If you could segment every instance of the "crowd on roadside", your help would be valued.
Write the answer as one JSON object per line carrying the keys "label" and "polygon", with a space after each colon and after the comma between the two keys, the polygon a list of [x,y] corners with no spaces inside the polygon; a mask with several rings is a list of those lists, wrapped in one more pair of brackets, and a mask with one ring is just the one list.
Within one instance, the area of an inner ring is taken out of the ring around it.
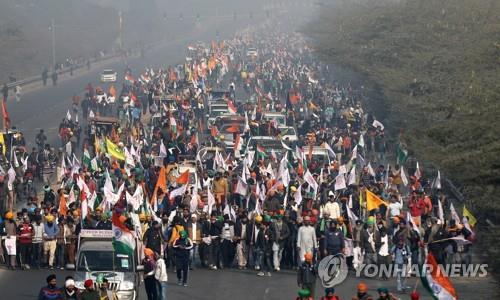
{"label": "crowd on roadside", "polygon": [[[122,89],[87,86],[82,100],[75,98],[59,129],[61,145],[58,151],[50,147],[42,130],[31,153],[20,147],[2,156],[3,185],[8,199],[0,224],[3,236],[0,258],[10,268],[64,268],[69,264],[75,265],[79,233],[86,229],[111,230],[122,225],[129,228],[140,242],[144,268],[144,280],[148,299],[166,299],[167,268],[175,268],[178,285],[188,286],[188,273],[197,268],[217,270],[230,268],[253,269],[258,276],[269,276],[284,269],[297,270],[300,299],[314,299],[318,261],[327,256],[344,254],[349,268],[356,270],[367,264],[396,266],[396,289],[397,293],[412,292],[405,282],[412,265],[425,263],[430,253],[439,264],[470,264],[475,221],[469,211],[460,217],[442,189],[440,175],[430,180],[417,163],[410,162],[403,140],[389,144],[383,124],[364,108],[365,100],[354,85],[337,82],[328,66],[316,61],[310,48],[300,35],[269,32],[264,34],[243,34],[228,40],[189,47],[189,57],[183,65],[161,69],[148,69],[137,75],[128,69]],[[113,299],[103,279],[95,292],[92,279],[84,284],[86,289],[82,294],[74,289],[74,278],[65,278],[65,289],[58,289],[53,275],[47,278],[48,287],[42,289],[39,299],[48,299],[57,290],[69,300],[75,292],[82,299]],[[13,187],[29,171],[43,182],[43,197],[33,191],[18,196],[27,202],[15,207]],[[355,299],[398,299],[385,288],[378,289],[378,298],[369,295],[366,285],[360,284]],[[214,110],[215,92],[222,90],[221,100],[227,104],[227,112],[210,122]],[[331,288],[322,299],[338,299]],[[246,53],[249,48],[257,49],[257,53]],[[225,117],[231,120],[229,124],[220,122]],[[294,139],[287,130],[297,131]],[[414,291],[410,299],[419,299]]]}

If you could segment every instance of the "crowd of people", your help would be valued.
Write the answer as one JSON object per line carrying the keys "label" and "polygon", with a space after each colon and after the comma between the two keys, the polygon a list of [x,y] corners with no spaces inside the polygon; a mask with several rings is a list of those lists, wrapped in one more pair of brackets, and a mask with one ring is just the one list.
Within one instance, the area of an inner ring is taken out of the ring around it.
{"label": "crowd of people", "polygon": [[[409,160],[402,137],[394,146],[387,142],[385,126],[363,107],[366,100],[353,85],[337,82],[328,66],[319,62],[300,35],[279,33],[270,30],[266,34],[246,33],[224,41],[189,47],[189,58],[182,66],[148,70],[138,75],[127,69],[121,91],[88,85],[82,100],[73,96],[71,110],[61,123],[59,135],[62,144],[58,151],[46,144],[47,138],[41,130],[31,154],[14,151],[9,160],[3,155],[3,171],[15,179],[30,170],[43,181],[43,194],[29,193],[23,206],[6,205],[1,225],[3,237],[0,258],[10,268],[64,268],[68,264],[75,264],[79,233],[84,229],[112,230],[115,217],[132,230],[140,245],[143,259],[145,288],[149,299],[166,299],[167,268],[175,268],[178,285],[188,286],[189,272],[197,268],[216,270],[231,268],[255,270],[255,275],[267,277],[284,269],[296,270],[300,299],[315,299],[317,262],[329,255],[345,255],[349,269],[357,270],[368,264],[397,266],[397,293],[411,292],[411,300],[420,296],[404,283],[411,266],[424,263],[429,252],[441,263],[468,264],[471,258],[470,245],[474,238],[472,214],[460,218],[442,189],[439,176],[430,181],[418,164]],[[67,277],[63,289],[57,289],[55,275],[50,275],[38,299],[90,299],[114,299],[103,280],[95,291],[93,281],[85,282],[85,291],[75,291],[73,278]],[[221,100],[227,104],[227,114],[234,117],[228,127],[219,119],[209,122],[216,90],[224,90]],[[366,284],[360,283],[354,299],[399,299],[385,288],[379,288],[377,297],[370,296]],[[323,299],[338,299],[333,288],[327,288]],[[286,127],[296,129],[297,139],[289,138]],[[257,49],[258,53],[246,53],[248,48]],[[10,186],[11,178],[1,183]],[[266,143],[262,136],[276,143]]]}

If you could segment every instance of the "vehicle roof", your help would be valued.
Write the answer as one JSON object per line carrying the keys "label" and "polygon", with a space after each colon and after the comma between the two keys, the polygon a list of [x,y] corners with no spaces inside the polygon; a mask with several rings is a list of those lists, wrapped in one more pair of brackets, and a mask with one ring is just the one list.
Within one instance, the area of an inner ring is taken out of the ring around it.
{"label": "vehicle roof", "polygon": [[119,122],[118,118],[114,117],[107,117],[101,116],[97,116],[88,119],[89,122],[104,123],[117,123]]}
{"label": "vehicle roof", "polygon": [[285,117],[285,114],[277,112],[264,112],[263,115],[266,116],[276,116]]}
{"label": "vehicle roof", "polygon": [[82,240],[81,243],[80,248],[79,246],[80,251],[114,251],[113,245],[110,240],[106,241],[101,241],[91,240],[85,241],[87,240]]}
{"label": "vehicle roof", "polygon": [[251,139],[260,140],[280,140],[276,138],[277,137],[271,136],[252,136]]}
{"label": "vehicle roof", "polygon": [[116,72],[112,69],[105,69],[101,72]]}

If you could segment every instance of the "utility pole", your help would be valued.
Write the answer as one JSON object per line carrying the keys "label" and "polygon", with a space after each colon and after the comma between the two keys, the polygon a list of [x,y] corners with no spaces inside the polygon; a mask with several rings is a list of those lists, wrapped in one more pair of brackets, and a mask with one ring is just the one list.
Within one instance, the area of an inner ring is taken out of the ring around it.
{"label": "utility pole", "polygon": [[123,50],[123,23],[122,12],[120,9],[119,14],[119,44],[120,50]]}
{"label": "utility pole", "polygon": [[55,26],[55,20],[53,17],[51,20],[51,25],[50,29],[52,32],[52,66],[55,71],[56,61],[56,57],[55,50],[56,52],[55,46],[56,48],[56,44],[55,37],[56,39]]}

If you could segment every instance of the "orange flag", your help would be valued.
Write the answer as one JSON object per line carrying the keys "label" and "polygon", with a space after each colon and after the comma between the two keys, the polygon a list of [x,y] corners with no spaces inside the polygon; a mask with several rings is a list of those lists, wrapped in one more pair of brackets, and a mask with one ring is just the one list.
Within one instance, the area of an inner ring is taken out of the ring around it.
{"label": "orange flag", "polygon": [[154,189],[153,194],[151,198],[151,204],[153,203],[157,196],[158,189],[161,188],[163,192],[167,192],[167,183],[166,172],[165,167],[162,167],[160,170],[158,178]]}
{"label": "orange flag", "polygon": [[177,181],[176,179],[177,184],[187,184],[189,179],[189,170],[187,170],[181,174],[177,179]]}
{"label": "orange flag", "polygon": [[212,137],[216,137],[218,135],[218,131],[216,126],[214,125],[212,125],[211,130],[211,135]]}
{"label": "orange flag", "polygon": [[67,206],[66,199],[64,195],[65,194],[61,192],[59,196],[59,214],[65,216],[67,215]]}
{"label": "orange flag", "polygon": [[367,189],[366,191],[366,195],[367,211],[370,211],[374,209],[378,209],[380,205],[383,205],[388,206],[388,203],[384,201],[372,192]]}

